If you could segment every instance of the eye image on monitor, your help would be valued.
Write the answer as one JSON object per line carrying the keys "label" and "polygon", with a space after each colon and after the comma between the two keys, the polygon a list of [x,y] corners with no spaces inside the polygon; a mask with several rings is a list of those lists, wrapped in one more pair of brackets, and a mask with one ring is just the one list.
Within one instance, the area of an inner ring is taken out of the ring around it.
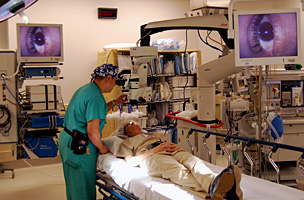
{"label": "eye image on monitor", "polygon": [[298,62],[300,57],[300,39],[299,14],[296,10],[280,10],[258,11],[244,11],[236,12],[235,21],[235,44],[236,58],[239,63],[244,65],[257,64],[263,65],[264,64],[284,64],[292,62]]}
{"label": "eye image on monitor", "polygon": [[240,58],[267,57],[290,56],[297,56],[297,28],[296,13],[279,13],[277,14],[268,14],[246,15],[239,16],[240,46]]}
{"label": "eye image on monitor", "polygon": [[24,26],[20,27],[20,48],[21,56],[29,56],[27,57],[36,56],[60,56],[61,54],[60,28],[58,27],[35,27]]}
{"label": "eye image on monitor", "polygon": [[17,24],[17,41],[18,45],[17,52],[18,62],[59,62],[63,61],[63,53],[62,28],[62,24]]}

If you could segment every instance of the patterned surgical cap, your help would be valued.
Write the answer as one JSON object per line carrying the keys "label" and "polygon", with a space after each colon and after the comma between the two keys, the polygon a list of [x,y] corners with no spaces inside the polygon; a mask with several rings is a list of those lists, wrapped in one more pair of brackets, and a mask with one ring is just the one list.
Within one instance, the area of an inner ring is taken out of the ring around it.
{"label": "patterned surgical cap", "polygon": [[92,83],[94,79],[98,76],[105,77],[109,75],[110,75],[114,78],[117,78],[118,72],[118,67],[116,65],[110,64],[104,64],[96,68],[92,74],[91,75],[91,81]]}

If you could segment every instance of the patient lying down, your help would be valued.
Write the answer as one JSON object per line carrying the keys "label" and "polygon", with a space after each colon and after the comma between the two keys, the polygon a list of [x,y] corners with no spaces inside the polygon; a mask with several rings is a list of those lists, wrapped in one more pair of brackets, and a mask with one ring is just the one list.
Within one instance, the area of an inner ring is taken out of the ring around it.
{"label": "patient lying down", "polygon": [[117,133],[127,137],[122,143],[117,153],[117,157],[124,158],[128,164],[145,168],[150,176],[159,177],[170,180],[174,183],[182,186],[186,189],[204,198],[209,198],[210,196],[212,200],[219,200],[225,197],[227,200],[240,200],[244,198],[240,187],[241,175],[239,168],[232,165],[225,169],[218,175],[214,173],[206,166],[202,160],[183,150],[176,144],[166,141],[164,134],[159,133],[155,133],[152,135],[144,135],[140,126],[132,121],[121,124],[122,126]]}

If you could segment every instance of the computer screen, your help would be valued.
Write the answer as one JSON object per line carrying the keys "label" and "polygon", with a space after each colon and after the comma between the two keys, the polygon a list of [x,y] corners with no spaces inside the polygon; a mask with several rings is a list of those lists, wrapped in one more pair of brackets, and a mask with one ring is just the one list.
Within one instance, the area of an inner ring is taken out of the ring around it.
{"label": "computer screen", "polygon": [[300,9],[282,9],[278,10],[260,10],[254,11],[250,10],[246,11],[234,11],[234,18],[235,40],[235,50],[236,66],[272,65],[279,64],[299,64],[301,61],[301,46],[300,35],[301,37]]}
{"label": "computer screen", "polygon": [[17,24],[17,56],[18,62],[63,62],[63,51],[62,24]]}

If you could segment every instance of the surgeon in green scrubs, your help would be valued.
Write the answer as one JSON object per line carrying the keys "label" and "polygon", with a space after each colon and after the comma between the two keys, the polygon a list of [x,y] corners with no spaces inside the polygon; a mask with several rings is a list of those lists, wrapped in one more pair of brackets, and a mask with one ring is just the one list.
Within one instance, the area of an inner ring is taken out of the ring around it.
{"label": "surgeon in green scrubs", "polygon": [[[122,95],[118,98],[107,103],[104,98],[103,94],[111,92],[117,79],[118,67],[111,64],[103,64],[95,69],[93,74],[91,82],[79,88],[74,94],[66,111],[64,122],[64,130],[62,130],[59,139],[59,150],[63,165],[63,168],[66,185],[66,192],[67,200],[96,200],[96,188],[95,183],[97,158],[98,154],[104,154],[108,152],[108,148],[101,142],[101,133],[105,123],[108,110],[112,109],[117,104],[121,104],[126,101],[126,95]],[[72,141],[76,133],[88,136],[88,142],[84,139],[75,139],[78,143],[87,147],[81,152],[76,151],[71,149]]]}

